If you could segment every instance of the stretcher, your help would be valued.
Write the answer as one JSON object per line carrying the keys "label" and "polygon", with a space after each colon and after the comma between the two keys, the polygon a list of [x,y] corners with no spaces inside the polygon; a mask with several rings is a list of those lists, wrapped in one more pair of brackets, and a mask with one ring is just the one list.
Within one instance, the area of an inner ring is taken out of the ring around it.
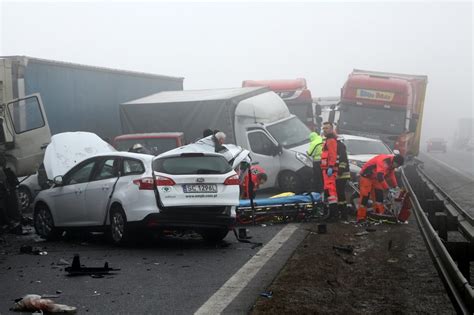
{"label": "stretcher", "polygon": [[253,200],[253,209],[251,200],[240,200],[239,205],[236,210],[237,216],[237,222],[241,224],[248,224],[253,222],[272,221],[282,222],[295,221],[307,221],[313,219],[326,219],[329,213],[326,207],[322,201],[322,196],[318,193],[312,192],[299,195],[288,196],[273,198],[262,198]]}

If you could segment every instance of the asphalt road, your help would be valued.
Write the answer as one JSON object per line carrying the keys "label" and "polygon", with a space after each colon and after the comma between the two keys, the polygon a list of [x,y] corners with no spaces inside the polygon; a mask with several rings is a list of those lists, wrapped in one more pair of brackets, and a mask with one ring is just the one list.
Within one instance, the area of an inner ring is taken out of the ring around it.
{"label": "asphalt road", "polygon": [[419,157],[424,163],[424,171],[464,209],[474,216],[474,151],[470,151],[456,150],[449,148],[447,153],[437,152],[422,152]]}
{"label": "asphalt road", "polygon": [[[56,302],[77,307],[79,314],[191,314],[197,310],[230,278],[265,246],[285,225],[247,227],[252,237],[251,241],[262,242],[263,246],[254,248],[252,244],[239,243],[233,234],[229,234],[223,243],[211,245],[204,242],[196,235],[181,237],[170,236],[156,240],[121,248],[108,244],[101,235],[75,237],[71,240],[63,240],[52,242],[37,242],[34,232],[24,236],[7,235],[0,245],[0,314],[6,314],[13,305],[13,300],[28,294],[58,294]],[[257,273],[226,309],[226,312],[244,312],[249,309],[259,295],[271,282],[296,247],[308,232],[299,226],[292,235],[261,269]],[[68,277],[63,269],[67,266],[57,264],[63,259],[72,262],[73,254],[80,254],[81,263],[89,267],[102,267],[106,261],[111,268],[121,268],[115,275],[96,278],[90,276]],[[40,247],[49,253],[45,256],[19,254],[19,248],[25,244]]]}

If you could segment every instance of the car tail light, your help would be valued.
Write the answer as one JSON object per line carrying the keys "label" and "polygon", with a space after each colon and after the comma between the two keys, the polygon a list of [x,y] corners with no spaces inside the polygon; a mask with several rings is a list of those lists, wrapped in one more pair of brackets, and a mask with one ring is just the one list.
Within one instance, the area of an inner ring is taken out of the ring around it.
{"label": "car tail light", "polygon": [[156,183],[157,186],[172,186],[176,184],[173,179],[167,177],[161,176],[157,176]]}
{"label": "car tail light", "polygon": [[233,175],[229,177],[224,181],[224,185],[239,185],[240,183],[239,177],[236,173],[235,175]]}
{"label": "car tail light", "polygon": [[139,186],[139,190],[153,190],[154,188],[154,181],[152,177],[146,177],[144,178],[133,180],[133,183]]}

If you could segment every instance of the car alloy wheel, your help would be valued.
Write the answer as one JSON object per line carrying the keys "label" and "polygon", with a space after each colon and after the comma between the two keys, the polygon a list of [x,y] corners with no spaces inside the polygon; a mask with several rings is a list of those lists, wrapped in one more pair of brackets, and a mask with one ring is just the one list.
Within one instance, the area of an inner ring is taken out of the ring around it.
{"label": "car alloy wheel", "polygon": [[21,211],[24,211],[28,209],[31,203],[31,195],[27,189],[28,188],[23,187],[19,187],[18,192],[18,196],[19,204]]}
{"label": "car alloy wheel", "polygon": [[301,191],[301,187],[300,180],[298,177],[298,175],[293,172],[287,171],[281,174],[279,178],[279,185],[281,190],[285,192],[289,192],[300,193]]}
{"label": "car alloy wheel", "polygon": [[34,226],[37,234],[44,238],[48,240],[53,239],[56,234],[56,229],[54,225],[54,221],[50,211],[47,206],[41,205],[36,209],[34,216]]}
{"label": "car alloy wheel", "polygon": [[126,238],[126,220],[125,215],[121,209],[113,209],[110,218],[110,232],[112,241],[116,244],[120,244],[124,242]]}

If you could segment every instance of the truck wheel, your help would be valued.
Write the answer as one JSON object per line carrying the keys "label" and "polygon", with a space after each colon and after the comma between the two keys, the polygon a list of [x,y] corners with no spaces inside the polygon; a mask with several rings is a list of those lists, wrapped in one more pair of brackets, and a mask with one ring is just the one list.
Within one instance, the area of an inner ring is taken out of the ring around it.
{"label": "truck wheel", "polygon": [[58,235],[58,231],[55,226],[53,217],[48,207],[44,204],[39,204],[34,211],[34,215],[33,220],[36,233],[41,237],[47,240],[52,240],[57,239]]}
{"label": "truck wheel", "polygon": [[112,242],[117,245],[122,245],[126,243],[129,237],[128,232],[126,215],[121,207],[115,207],[111,209],[110,218],[110,228],[109,237]]}
{"label": "truck wheel", "polygon": [[32,196],[28,188],[23,186],[20,186],[18,189],[18,196],[20,209],[23,213],[24,212],[28,209],[32,202]]}
{"label": "truck wheel", "polygon": [[302,183],[301,179],[296,173],[289,171],[283,171],[279,176],[278,181],[280,189],[284,192],[293,192],[297,194],[301,193],[302,191]]}
{"label": "truck wheel", "polygon": [[200,233],[203,238],[206,242],[215,243],[223,240],[227,235],[229,231],[228,228],[212,228],[214,229],[209,228],[209,229],[202,230]]}

